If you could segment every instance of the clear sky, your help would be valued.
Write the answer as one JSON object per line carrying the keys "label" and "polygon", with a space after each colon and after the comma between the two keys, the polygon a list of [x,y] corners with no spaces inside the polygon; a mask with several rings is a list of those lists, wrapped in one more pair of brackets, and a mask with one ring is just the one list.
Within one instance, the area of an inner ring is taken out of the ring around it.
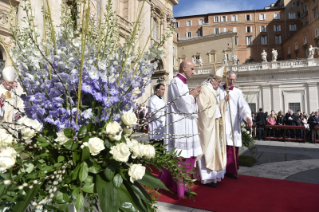
{"label": "clear sky", "polygon": [[173,9],[174,13],[174,17],[185,16],[210,13],[225,12],[234,11],[247,10],[262,9],[266,6],[268,6],[272,3],[276,3],[277,0],[180,0],[178,5],[174,6]]}

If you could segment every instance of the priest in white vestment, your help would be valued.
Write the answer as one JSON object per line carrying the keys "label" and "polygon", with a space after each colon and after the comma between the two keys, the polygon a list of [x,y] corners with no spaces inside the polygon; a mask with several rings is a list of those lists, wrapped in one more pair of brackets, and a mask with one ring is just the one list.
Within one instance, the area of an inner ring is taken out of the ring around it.
{"label": "priest in white vestment", "polygon": [[149,138],[151,143],[156,144],[154,143],[159,143],[163,145],[165,125],[166,103],[163,97],[165,92],[165,85],[161,83],[160,83],[155,86],[155,94],[150,98],[148,106],[148,112],[149,116],[148,120],[149,124]]}
{"label": "priest in white vestment", "polygon": [[217,90],[220,85],[223,75],[224,66],[215,71],[213,68],[213,72],[209,77],[201,86],[201,92],[197,99],[198,107],[202,112],[198,114],[198,129],[201,146],[204,154],[197,157],[197,165],[194,177],[200,181],[201,183],[211,187],[216,187],[217,183],[223,179],[226,169],[227,158],[225,132],[225,122],[224,118],[225,114],[225,101],[228,101],[229,95],[220,101]]}
{"label": "priest in white vestment", "polygon": [[[200,86],[196,86],[194,90],[189,91],[187,84],[187,79],[190,79],[194,73],[194,62],[186,60],[180,64],[179,72],[172,80],[168,87],[168,103],[166,121],[167,124],[172,124],[165,127],[166,137],[164,143],[168,151],[175,149],[176,152],[181,154],[184,159],[181,162],[188,172],[193,169],[197,156],[202,154],[202,151],[199,140],[197,126],[196,122],[198,109],[196,99],[200,92]],[[174,191],[177,192],[178,197],[182,197],[190,191],[184,184],[183,182],[175,182],[167,171],[166,169],[165,171],[160,173],[159,177],[167,187],[173,186]]]}
{"label": "priest in white vestment", "polygon": [[2,74],[1,84],[0,87],[1,105],[3,105],[0,110],[0,120],[2,120],[6,122],[10,122],[12,123],[16,121],[21,117],[23,112],[24,112],[24,105],[23,100],[19,97],[21,96],[16,95],[16,92],[13,86],[15,81],[17,77],[17,75],[16,71],[14,67],[10,66],[3,69]]}
{"label": "priest in white vestment", "polygon": [[[226,173],[225,175],[231,178],[237,179],[237,169],[239,168],[238,159],[238,149],[242,146],[241,131],[241,125],[240,127],[241,120],[245,120],[248,127],[252,126],[251,110],[243,95],[241,90],[234,87],[237,75],[234,71],[229,71],[227,74],[229,93],[230,99],[226,105],[225,112],[226,129],[227,153],[227,160]],[[230,122],[229,108],[228,104],[230,104],[230,109],[231,113],[232,123],[234,139],[235,153],[236,157],[237,167],[235,167],[235,162],[234,158],[232,134]],[[226,85],[219,87],[218,91],[220,100],[224,99],[227,94]]]}

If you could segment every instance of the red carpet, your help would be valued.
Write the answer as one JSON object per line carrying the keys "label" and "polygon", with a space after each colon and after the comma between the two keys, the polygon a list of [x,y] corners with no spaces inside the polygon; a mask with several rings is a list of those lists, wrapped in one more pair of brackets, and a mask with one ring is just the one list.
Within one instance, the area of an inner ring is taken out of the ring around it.
{"label": "red carpet", "polygon": [[193,189],[197,194],[195,201],[187,199],[177,199],[176,195],[165,191],[161,191],[162,194],[159,201],[195,208],[212,211],[223,212],[304,212],[314,212],[319,211],[319,185],[313,184],[294,182],[282,180],[271,179],[239,175],[239,180],[235,180],[228,178],[223,179],[221,182],[217,184],[217,188],[213,188],[201,185],[198,182]]}

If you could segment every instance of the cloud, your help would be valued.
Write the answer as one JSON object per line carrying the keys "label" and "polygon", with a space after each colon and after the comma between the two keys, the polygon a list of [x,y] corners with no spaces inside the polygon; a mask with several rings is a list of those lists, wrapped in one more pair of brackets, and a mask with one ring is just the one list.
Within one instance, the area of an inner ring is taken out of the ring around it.
{"label": "cloud", "polygon": [[[174,7],[174,17],[186,16],[211,13],[227,12],[234,11],[249,10],[253,9],[253,5],[249,4],[246,0],[221,0],[223,1],[217,0],[181,0],[179,4],[182,4]],[[183,4],[180,3],[183,1]]]}

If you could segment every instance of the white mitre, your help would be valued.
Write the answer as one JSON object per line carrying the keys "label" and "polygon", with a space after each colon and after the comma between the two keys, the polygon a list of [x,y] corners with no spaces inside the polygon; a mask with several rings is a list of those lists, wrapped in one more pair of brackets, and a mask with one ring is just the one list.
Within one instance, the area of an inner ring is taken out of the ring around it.
{"label": "white mitre", "polygon": [[17,77],[17,73],[14,67],[13,66],[9,66],[9,67],[4,68],[2,72],[2,78],[6,81],[11,81],[9,82],[15,81]]}
{"label": "white mitre", "polygon": [[216,70],[214,65],[210,73],[209,77],[215,78],[217,79],[221,79],[223,78],[224,68],[226,67],[222,66]]}

